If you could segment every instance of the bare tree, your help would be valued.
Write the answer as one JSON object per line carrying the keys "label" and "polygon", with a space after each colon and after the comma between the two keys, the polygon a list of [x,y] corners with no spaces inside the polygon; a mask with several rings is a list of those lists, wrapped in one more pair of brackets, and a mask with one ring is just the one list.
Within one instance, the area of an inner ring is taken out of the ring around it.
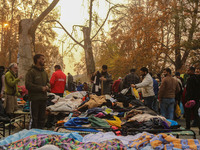
{"label": "bare tree", "polygon": [[[19,74],[21,75],[25,75],[28,70],[33,63],[32,56],[32,52],[34,51],[35,45],[35,32],[37,28],[40,23],[56,5],[59,1],[60,0],[53,0],[53,1],[46,10],[41,13],[40,16],[35,19],[36,20],[30,19],[24,19],[20,21],[19,26]],[[24,80],[19,84],[24,85]]]}
{"label": "bare tree", "polygon": [[[94,39],[98,34],[101,30],[105,24],[107,20],[112,9],[122,6],[120,5],[114,5],[111,7],[109,9],[107,13],[106,17],[102,23],[99,27],[97,31],[94,35],[91,35],[92,28],[93,4],[94,0],[90,0],[89,13],[89,25],[87,26],[77,25],[82,29],[83,33],[83,40],[79,42],[79,41],[70,34],[59,21],[55,20],[50,20],[49,22],[55,21],[56,22],[57,22],[70,38],[78,45],[84,49],[85,55],[85,60],[87,72],[87,76],[90,77],[90,76],[95,70],[95,65],[93,53],[92,47],[92,43]],[[84,42],[84,44],[81,43]]]}

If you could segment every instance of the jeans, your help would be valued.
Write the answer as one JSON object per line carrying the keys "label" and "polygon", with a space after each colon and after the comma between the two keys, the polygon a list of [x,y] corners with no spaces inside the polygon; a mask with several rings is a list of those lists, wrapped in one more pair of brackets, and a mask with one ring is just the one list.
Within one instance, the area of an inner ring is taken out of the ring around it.
{"label": "jeans", "polygon": [[158,113],[158,96],[155,95],[154,100],[152,106],[153,110]]}
{"label": "jeans", "polygon": [[154,97],[156,96],[150,96],[148,97],[144,97],[144,105],[150,108],[151,109],[153,109],[153,105]]}
{"label": "jeans", "polygon": [[174,112],[175,98],[164,98],[162,99],[161,100],[160,107],[161,115],[163,116],[167,119],[169,119],[173,120],[174,118]]}

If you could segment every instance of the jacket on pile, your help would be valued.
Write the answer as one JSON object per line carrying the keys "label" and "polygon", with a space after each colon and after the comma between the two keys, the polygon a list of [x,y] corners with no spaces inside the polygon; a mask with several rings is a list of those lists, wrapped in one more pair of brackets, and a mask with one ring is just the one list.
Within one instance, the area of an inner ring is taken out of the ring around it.
{"label": "jacket on pile", "polygon": [[178,83],[176,79],[175,79],[171,76],[168,76],[164,77],[161,83],[161,84],[158,95],[160,99],[163,98],[175,98],[175,94],[179,92],[180,90],[179,84]]}
{"label": "jacket on pile", "polygon": [[19,96],[20,94],[18,92],[18,88],[17,83],[21,80],[18,78],[17,77],[11,70],[9,71],[5,74],[5,93],[8,95]]}
{"label": "jacket on pile", "polygon": [[49,86],[50,88],[48,76],[46,72],[43,68],[41,69],[37,68],[34,64],[28,71],[26,75],[25,82],[26,88],[27,88],[30,101],[43,100],[47,100],[47,92],[42,91],[42,87],[45,86]]}
{"label": "jacket on pile", "polygon": [[50,80],[51,89],[51,93],[64,93],[66,82],[66,76],[60,69],[56,71],[52,74],[52,76]]}
{"label": "jacket on pile", "polygon": [[132,85],[130,84],[138,84],[140,81],[140,79],[137,74],[133,73],[131,73],[127,75],[124,79],[123,84],[123,88],[128,88]]}
{"label": "jacket on pile", "polygon": [[[142,82],[138,84],[136,84],[136,88],[141,88],[143,98],[144,97],[148,97],[156,95],[154,93],[153,84],[153,80],[150,74],[148,73],[147,73]],[[140,91],[139,89],[138,91]]]}

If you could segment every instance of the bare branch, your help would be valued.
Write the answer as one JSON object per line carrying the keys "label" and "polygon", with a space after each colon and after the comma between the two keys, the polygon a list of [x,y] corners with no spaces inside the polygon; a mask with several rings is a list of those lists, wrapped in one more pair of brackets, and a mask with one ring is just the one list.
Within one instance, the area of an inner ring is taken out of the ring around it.
{"label": "bare branch", "polygon": [[93,1],[95,0],[90,0],[90,4],[89,17],[89,36],[91,34],[92,22],[92,15]]}
{"label": "bare branch", "polygon": [[37,28],[38,25],[48,14],[56,5],[59,1],[60,0],[54,0],[45,11],[42,12],[38,18],[37,16],[37,18],[33,23],[33,25],[30,32],[33,33],[34,33]]}
{"label": "bare branch", "polygon": [[45,22],[57,22],[61,27],[73,41],[79,45],[84,48],[84,45],[81,44],[81,42],[79,42],[69,33],[59,21],[55,20],[50,20]]}
{"label": "bare branch", "polygon": [[109,16],[110,11],[115,8],[118,7],[123,7],[123,5],[116,5],[114,6],[113,6],[109,9],[106,17],[104,21],[97,31],[95,35],[91,38],[91,40],[94,39],[99,32],[102,28],[106,22]]}

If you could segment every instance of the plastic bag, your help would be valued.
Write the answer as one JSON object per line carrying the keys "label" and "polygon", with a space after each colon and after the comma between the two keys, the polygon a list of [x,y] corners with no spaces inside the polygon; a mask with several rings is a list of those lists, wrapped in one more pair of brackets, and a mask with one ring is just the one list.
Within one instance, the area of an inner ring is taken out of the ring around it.
{"label": "plastic bag", "polygon": [[177,118],[180,118],[181,116],[181,110],[178,104],[176,105],[175,114]]}
{"label": "plastic bag", "polygon": [[126,95],[130,88],[126,88],[122,90],[121,93],[121,94]]}
{"label": "plastic bag", "polygon": [[132,88],[131,86],[131,92],[134,97],[135,95],[135,97],[138,101],[140,97],[139,96],[138,90],[137,92],[136,88]]}

